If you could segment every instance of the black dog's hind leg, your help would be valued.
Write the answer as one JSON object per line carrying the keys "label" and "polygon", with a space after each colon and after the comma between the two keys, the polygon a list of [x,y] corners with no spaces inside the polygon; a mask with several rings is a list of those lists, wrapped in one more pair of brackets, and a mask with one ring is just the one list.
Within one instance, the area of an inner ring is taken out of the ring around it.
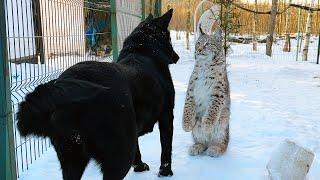
{"label": "black dog's hind leg", "polygon": [[140,172],[147,171],[149,170],[149,166],[146,163],[142,162],[141,157],[141,155],[138,142],[137,140],[136,150],[135,157],[133,164],[133,167],[135,172]]}
{"label": "black dog's hind leg", "polygon": [[173,131],[173,118],[174,118],[172,110],[169,110],[163,113],[161,118],[159,121],[160,136],[162,152],[161,153],[161,164],[158,176],[172,176],[173,174],[172,170],[171,169],[171,159]]}
{"label": "black dog's hind leg", "polygon": [[64,180],[80,180],[87,165],[89,161],[89,157],[83,152],[83,146],[82,144],[78,144],[70,140],[63,138],[52,138],[51,141],[55,148],[61,166],[63,177]]}

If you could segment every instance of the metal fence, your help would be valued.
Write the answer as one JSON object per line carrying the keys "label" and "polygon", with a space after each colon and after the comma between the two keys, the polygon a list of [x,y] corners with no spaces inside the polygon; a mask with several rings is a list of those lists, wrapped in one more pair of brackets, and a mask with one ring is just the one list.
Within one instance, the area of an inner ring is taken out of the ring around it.
{"label": "metal fence", "polygon": [[159,15],[160,13],[161,1],[128,0],[0,0],[0,122],[0,179],[14,179],[19,178],[20,174],[27,170],[50,146],[50,141],[47,139],[31,137],[25,138],[21,137],[15,126],[15,122],[18,105],[27,93],[32,92],[35,87],[56,78],[65,70],[69,67],[81,61],[116,61],[124,40],[129,34],[145,16],[150,9]]}
{"label": "metal fence", "polygon": [[[174,13],[173,19],[170,24],[170,29],[180,32],[194,32],[194,27],[186,25],[190,22],[193,24],[197,24],[201,16],[208,10],[215,4],[219,6],[222,11],[222,25],[224,30],[229,28],[228,33],[229,37],[226,37],[230,43],[232,48],[237,48],[241,46],[242,51],[253,56],[257,54],[265,54],[266,42],[266,38],[268,34],[268,28],[270,16],[269,12],[271,9],[271,1],[261,0],[240,0],[229,1],[213,0],[181,0],[179,1],[168,0],[163,1],[164,7],[168,6],[179,10]],[[304,40],[306,37],[306,26],[309,12],[306,7],[312,7],[316,9],[320,9],[320,1],[315,1],[313,7],[310,3],[313,1],[289,0],[279,0],[278,7],[278,12],[274,35],[275,41],[272,47],[272,57],[269,58],[275,60],[298,61],[302,61],[303,54]],[[320,52],[320,35],[320,11],[315,11],[312,13],[311,38],[307,59],[308,62],[313,63],[318,63],[318,52]],[[291,40],[291,48],[290,52],[284,51],[285,37],[289,33]],[[258,38],[257,51],[253,51],[253,37],[254,33]],[[289,2],[295,5],[305,6],[305,9],[289,6]],[[259,11],[256,15],[258,21],[254,21],[254,11]],[[189,13],[195,18],[188,19]],[[256,1],[258,5],[254,5]],[[179,34],[176,38],[180,38]],[[254,24],[256,24],[254,29]]]}

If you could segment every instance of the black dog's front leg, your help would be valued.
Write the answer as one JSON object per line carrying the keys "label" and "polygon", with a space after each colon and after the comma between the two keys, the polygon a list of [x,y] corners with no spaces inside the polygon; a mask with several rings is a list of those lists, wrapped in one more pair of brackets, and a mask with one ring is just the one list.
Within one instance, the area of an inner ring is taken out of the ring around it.
{"label": "black dog's front leg", "polygon": [[171,160],[173,132],[173,120],[174,118],[172,110],[168,110],[170,111],[164,113],[159,121],[159,125],[161,142],[161,146],[162,150],[161,155],[161,164],[158,176],[172,176],[173,174],[172,170],[171,169]]}
{"label": "black dog's front leg", "polygon": [[61,166],[63,177],[64,180],[80,180],[87,165],[89,161],[89,159],[87,155],[83,152],[83,148],[81,144],[78,144],[70,140],[69,140],[62,137],[60,138],[51,138],[51,141],[56,151]]}
{"label": "black dog's front leg", "polygon": [[136,151],[135,157],[134,161],[133,166],[135,172],[140,172],[147,171],[149,170],[149,166],[146,163],[142,162],[141,157],[141,155],[138,142],[137,140]]}

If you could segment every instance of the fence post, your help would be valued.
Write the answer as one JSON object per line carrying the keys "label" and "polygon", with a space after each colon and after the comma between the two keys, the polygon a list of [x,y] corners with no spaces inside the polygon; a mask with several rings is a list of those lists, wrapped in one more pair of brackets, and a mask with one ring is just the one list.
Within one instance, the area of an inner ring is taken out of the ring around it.
{"label": "fence post", "polygon": [[301,10],[299,7],[298,13],[298,17],[297,32],[298,30],[297,37],[297,42],[296,57],[296,61],[298,61],[299,50],[300,38],[300,33],[301,19]]}
{"label": "fence post", "polygon": [[141,14],[141,20],[142,22],[145,18],[145,0],[141,0],[141,11],[142,9]]}
{"label": "fence post", "polygon": [[319,33],[318,40],[318,44],[317,57],[317,62],[315,63],[319,64],[319,60],[320,50],[320,31]]}
{"label": "fence post", "polygon": [[161,0],[156,0],[155,2],[155,6],[154,13],[155,17],[160,17],[161,16],[161,12],[162,2]]}
{"label": "fence post", "polygon": [[[317,60],[316,64],[319,64],[319,60],[320,50],[320,28],[318,28],[318,43],[317,56]],[[317,15],[317,21],[316,21],[318,24],[318,12]],[[319,5],[319,0],[318,1],[318,7]]]}
{"label": "fence post", "polygon": [[11,105],[10,86],[10,77],[8,63],[7,39],[6,38],[7,35],[6,30],[6,19],[5,8],[6,6],[4,0],[0,0],[0,60],[0,180],[16,180],[16,171],[15,154],[13,136],[13,126]]}
{"label": "fence post", "polygon": [[111,8],[111,26],[112,42],[113,60],[113,62],[117,62],[119,54],[118,47],[118,36],[117,19],[117,13],[116,4],[116,0],[110,0]]}

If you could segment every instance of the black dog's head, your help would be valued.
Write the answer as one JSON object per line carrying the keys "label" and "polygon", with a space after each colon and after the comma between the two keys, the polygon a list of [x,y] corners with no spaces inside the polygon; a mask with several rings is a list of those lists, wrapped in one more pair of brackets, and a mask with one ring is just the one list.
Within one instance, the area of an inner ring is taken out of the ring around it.
{"label": "black dog's head", "polygon": [[142,22],[141,22],[127,38],[124,43],[122,51],[121,51],[119,59],[120,59],[129,53],[135,52],[136,53],[141,53],[149,55],[155,57],[163,63],[170,64],[176,63],[179,59],[179,57],[172,47],[170,32],[168,28],[170,22],[173,14],[173,9],[171,9],[161,17],[155,18],[151,14]]}

